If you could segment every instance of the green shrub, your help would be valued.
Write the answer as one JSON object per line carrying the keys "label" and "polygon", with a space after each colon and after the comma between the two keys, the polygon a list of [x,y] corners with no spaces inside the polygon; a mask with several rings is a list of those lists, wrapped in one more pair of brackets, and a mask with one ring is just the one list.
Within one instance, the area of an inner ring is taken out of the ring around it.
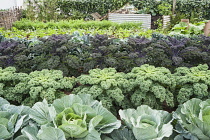
{"label": "green shrub", "polygon": [[93,21],[75,20],[63,20],[56,22],[54,21],[44,22],[36,20],[34,21],[26,19],[22,19],[19,21],[17,21],[13,23],[13,27],[15,27],[15,29],[22,30],[27,30],[48,29],[87,29],[85,30],[92,29],[107,29],[111,28],[118,29],[141,29],[141,26],[142,24],[138,22],[127,22],[120,24],[118,23],[105,20],[103,21]]}

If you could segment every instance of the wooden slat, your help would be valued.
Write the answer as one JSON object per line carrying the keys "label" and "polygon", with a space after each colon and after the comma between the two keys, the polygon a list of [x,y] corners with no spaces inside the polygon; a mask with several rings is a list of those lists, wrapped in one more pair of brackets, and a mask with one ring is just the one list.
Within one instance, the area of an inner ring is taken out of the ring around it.
{"label": "wooden slat", "polygon": [[18,7],[12,7],[14,8],[6,11],[1,11],[0,14],[0,27],[5,27],[3,28],[10,29],[12,26],[13,22],[14,22],[20,19],[21,15],[21,6],[20,8]]}

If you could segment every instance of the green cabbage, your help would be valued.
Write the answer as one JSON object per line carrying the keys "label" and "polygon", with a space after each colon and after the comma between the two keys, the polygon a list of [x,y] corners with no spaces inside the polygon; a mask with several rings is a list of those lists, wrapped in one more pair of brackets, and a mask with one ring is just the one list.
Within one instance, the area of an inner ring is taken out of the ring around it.
{"label": "green cabbage", "polygon": [[195,98],[192,99],[179,106],[177,110],[173,114],[175,119],[177,119],[176,131],[180,134],[175,138],[176,140],[186,138],[186,139],[201,140],[209,140],[210,138],[210,99],[203,101],[199,99]]}
{"label": "green cabbage", "polygon": [[48,131],[45,129],[45,133],[42,128],[51,128],[50,129],[59,133],[59,138],[63,135],[57,130],[62,130],[63,134],[67,140],[70,138],[84,140],[100,140],[101,134],[107,134],[111,133],[114,129],[118,129],[121,125],[121,122],[110,112],[102,106],[101,102],[92,99],[90,95],[85,94],[77,95],[72,94],[56,100],[52,104],[48,104],[46,100],[36,103],[32,108],[30,113],[30,117],[40,125],[42,129],[39,131],[38,136],[43,135]]}
{"label": "green cabbage", "polygon": [[139,106],[136,110],[134,109],[120,110],[119,113],[121,118],[125,123],[128,127],[128,128],[132,130],[134,135],[137,140],[161,140],[165,137],[168,137],[172,135],[173,130],[173,126],[171,125],[172,119],[172,115],[169,113],[165,111],[159,110],[154,110],[150,108],[150,107],[146,105],[141,105],[143,106]]}
{"label": "green cabbage", "polygon": [[17,106],[11,105],[4,99],[0,97],[0,139],[13,139],[14,136],[17,135],[18,132],[22,127],[26,126],[29,120],[29,114],[30,108],[26,106]]}

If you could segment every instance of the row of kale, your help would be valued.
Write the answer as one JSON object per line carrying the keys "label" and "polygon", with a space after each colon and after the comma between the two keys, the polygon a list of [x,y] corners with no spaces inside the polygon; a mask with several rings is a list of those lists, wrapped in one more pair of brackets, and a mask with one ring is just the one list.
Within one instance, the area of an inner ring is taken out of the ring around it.
{"label": "row of kale", "polygon": [[173,110],[180,104],[187,101],[192,98],[204,99],[209,98],[210,88],[210,72],[207,65],[199,65],[196,67],[189,68],[185,67],[178,67],[173,74],[169,69],[163,67],[156,67],[146,64],[145,64],[140,67],[135,67],[129,73],[117,72],[115,68],[94,69],[90,70],[88,74],[84,74],[78,77],[63,77],[62,71],[58,70],[50,70],[34,71],[29,74],[25,73],[18,73],[14,67],[8,67],[4,69],[0,68],[0,96],[16,105],[23,104],[32,106],[36,102],[45,99],[50,103],[66,94],[90,94],[93,98],[101,101],[104,106],[112,112],[115,113],[120,109],[135,108],[141,105],[149,105],[150,107],[158,109]]}
{"label": "row of kale", "polygon": [[132,37],[124,39],[113,38],[109,38],[105,35],[95,35],[97,36],[85,35],[81,36],[75,32],[73,35],[53,35],[48,37],[30,40],[18,39],[4,39],[1,35],[0,40],[0,67],[15,66],[18,72],[24,72],[28,73],[35,70],[52,69],[62,70],[65,76],[78,76],[83,73],[87,73],[90,69],[111,67],[116,68],[117,71],[122,72],[129,72],[133,67],[137,67],[146,64],[157,66],[162,66],[174,71],[175,68],[182,66],[190,67],[205,63],[210,65],[210,37],[199,36],[191,38],[176,37],[172,37],[159,35],[155,35],[150,39],[142,37]]}

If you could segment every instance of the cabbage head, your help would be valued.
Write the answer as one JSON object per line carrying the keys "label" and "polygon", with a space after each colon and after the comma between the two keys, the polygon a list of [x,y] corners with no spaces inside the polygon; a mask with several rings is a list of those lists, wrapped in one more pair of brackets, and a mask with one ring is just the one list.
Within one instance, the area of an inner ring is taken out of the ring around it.
{"label": "cabbage head", "polygon": [[192,99],[179,106],[173,115],[176,120],[177,120],[176,129],[176,131],[180,134],[174,139],[177,140],[187,139],[198,140],[209,140],[210,138],[210,99],[203,101],[199,99],[195,98]]}
{"label": "cabbage head", "polygon": [[88,129],[86,121],[86,114],[83,118],[80,116],[75,114],[75,113],[72,108],[67,108],[56,116],[56,120],[58,127],[59,128],[64,131],[66,137],[79,138],[85,137],[88,133]]}
{"label": "cabbage head", "polygon": [[[77,95],[71,94],[60,99],[56,99],[52,104],[48,104],[46,100],[37,103],[32,107],[32,111],[30,113],[30,117],[40,125],[41,127],[50,126],[56,129],[59,133],[63,137],[58,129],[62,131],[65,138],[68,139],[91,140],[101,140],[101,134],[107,134],[111,133],[114,129],[118,129],[121,125],[121,122],[110,112],[102,106],[101,102],[95,100],[89,95],[85,94]],[[44,131],[40,130],[37,136],[47,137]]]}
{"label": "cabbage head", "polygon": [[121,110],[119,111],[120,117],[125,123],[128,128],[132,130],[134,135],[137,140],[161,140],[165,137],[167,137],[171,136],[173,131],[173,127],[171,123],[172,121],[172,115],[169,113],[165,111],[159,110],[154,110],[150,108],[150,107],[146,105],[141,105],[143,106],[139,106],[136,110],[134,109]]}

